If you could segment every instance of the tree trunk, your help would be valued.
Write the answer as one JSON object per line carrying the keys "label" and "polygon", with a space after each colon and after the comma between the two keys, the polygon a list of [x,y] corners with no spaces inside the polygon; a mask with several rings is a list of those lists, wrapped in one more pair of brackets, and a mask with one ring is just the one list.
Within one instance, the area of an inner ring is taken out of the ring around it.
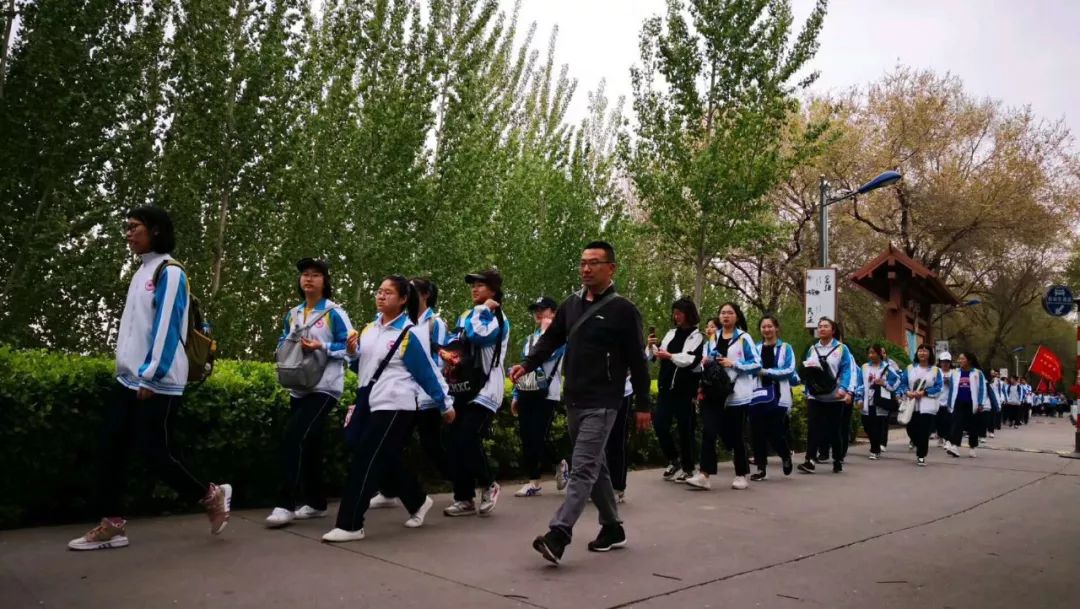
{"label": "tree trunk", "polygon": [[15,4],[15,0],[9,0],[4,15],[5,15],[3,37],[0,41],[0,100],[4,99],[4,87],[6,79],[6,75],[7,63],[9,55],[10,41],[13,30],[13,25],[16,15]]}

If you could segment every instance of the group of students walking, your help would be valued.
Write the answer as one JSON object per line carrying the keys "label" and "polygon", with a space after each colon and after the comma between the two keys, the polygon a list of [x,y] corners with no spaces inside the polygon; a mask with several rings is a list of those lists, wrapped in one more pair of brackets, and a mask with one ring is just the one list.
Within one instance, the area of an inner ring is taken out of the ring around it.
{"label": "group of students walking", "polygon": [[[515,384],[510,407],[517,417],[528,481],[515,495],[529,498],[542,494],[541,476],[548,466],[556,467],[556,487],[567,492],[545,533],[533,539],[533,550],[558,565],[588,500],[599,509],[600,532],[587,549],[602,552],[627,545],[618,507],[626,494],[628,428],[653,426],[668,463],[662,478],[707,491],[717,473],[717,441],[732,452],[736,490],[767,479],[769,448],[779,457],[784,476],[795,471],[788,430],[793,387],[807,381],[807,458],[797,469],[811,475],[831,455],[834,473],[843,471],[853,407],[860,406],[874,460],[886,449],[889,416],[902,396],[917,403],[907,428],[919,465],[924,465],[931,433],[935,428],[954,457],[966,431],[973,453],[980,435],[1001,428],[1001,411],[1010,425],[1020,423],[1023,404],[1031,404],[1029,386],[982,375],[972,354],[960,354],[955,370],[922,345],[915,363],[901,371],[877,344],[868,349],[868,363],[858,368],[833,319],[821,319],[816,340],[801,360],[782,338],[780,321],[767,314],[759,324],[760,341],[751,337],[744,314],[735,302],[724,303],[702,333],[697,306],[683,298],[671,305],[671,329],[660,339],[652,329],[646,339],[637,307],[614,290],[615,251],[607,242],[587,243],[578,266],[583,288],[560,304],[544,295],[529,305],[537,328],[526,339],[519,363],[506,370],[511,327],[502,310],[502,277],[494,268],[465,276],[473,305],[450,326],[438,315],[438,286],[428,278],[384,277],[376,289],[374,319],[357,332],[345,310],[332,300],[331,272],[327,262],[309,257],[297,262],[297,304],[285,312],[278,350],[278,378],[290,393],[290,410],[281,444],[280,491],[265,524],[273,528],[329,515],[322,471],[324,427],[343,397],[346,367],[357,371],[359,388],[345,415],[344,434],[352,457],[334,527],[321,538],[334,543],[365,539],[365,514],[370,508],[403,507],[409,529],[422,526],[434,503],[402,456],[414,432],[426,458],[453,487],[453,501],[442,510],[447,518],[488,514],[496,508],[502,490],[489,467],[482,438],[502,402],[507,377]],[[97,489],[102,521],[68,546],[78,551],[128,546],[122,505],[129,449],[137,449],[175,491],[205,505],[213,535],[228,524],[233,488],[228,484],[204,483],[176,453],[170,438],[189,374],[185,347],[191,302],[184,268],[169,256],[175,243],[171,219],[158,207],[130,211],[124,229],[130,250],[142,260],[131,282],[118,334],[116,392],[105,412]],[[564,460],[552,454],[548,439],[560,400],[565,405],[572,448]],[[657,405],[650,414],[648,360],[659,364]],[[699,413],[702,424],[700,455],[694,440]]]}

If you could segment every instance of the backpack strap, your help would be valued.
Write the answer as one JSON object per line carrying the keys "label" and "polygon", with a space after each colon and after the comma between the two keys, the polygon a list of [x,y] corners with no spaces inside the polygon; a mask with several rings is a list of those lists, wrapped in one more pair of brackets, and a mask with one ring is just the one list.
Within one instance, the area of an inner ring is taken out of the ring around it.
{"label": "backpack strap", "polygon": [[[605,306],[621,296],[614,291],[612,291],[597,301],[578,318],[570,329],[567,334],[567,342],[585,322]],[[584,289],[577,297],[584,299]]]}

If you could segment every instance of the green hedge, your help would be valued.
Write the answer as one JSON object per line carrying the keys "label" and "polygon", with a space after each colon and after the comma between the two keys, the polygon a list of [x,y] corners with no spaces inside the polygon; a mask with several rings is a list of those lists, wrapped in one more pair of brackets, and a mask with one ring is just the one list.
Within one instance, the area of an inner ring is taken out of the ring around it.
{"label": "green hedge", "polygon": [[[0,528],[93,519],[91,503],[101,412],[115,386],[113,360],[41,351],[17,351],[0,346],[0,472]],[[265,362],[219,361],[214,375],[200,388],[188,393],[177,424],[177,445],[199,475],[213,481],[234,483],[236,507],[270,506],[277,489],[280,440],[288,410],[288,394],[277,385],[273,366]],[[180,502],[170,489],[155,482],[134,457],[129,485],[129,513],[133,515],[190,511],[193,506]],[[508,407],[500,410],[487,443],[490,459],[501,480],[522,478],[518,461],[521,454],[516,422]],[[339,426],[331,423],[327,428],[326,480],[335,494],[346,475],[347,457]],[[631,465],[638,466],[663,462],[654,434],[633,432],[631,439]],[[805,438],[805,409],[798,389],[791,425],[793,445],[801,449]],[[569,443],[564,414],[558,414],[551,437],[560,455],[569,453]],[[407,458],[432,480],[430,467],[413,445]],[[346,396],[354,395],[356,378],[351,372],[346,379]],[[330,419],[340,423],[344,407]]]}

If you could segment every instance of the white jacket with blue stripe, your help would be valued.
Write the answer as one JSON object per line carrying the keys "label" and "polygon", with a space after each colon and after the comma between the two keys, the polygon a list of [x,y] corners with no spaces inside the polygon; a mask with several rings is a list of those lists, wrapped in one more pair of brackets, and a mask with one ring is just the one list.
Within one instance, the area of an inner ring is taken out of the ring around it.
{"label": "white jacket with blue stripe", "polygon": [[422,391],[445,412],[452,407],[452,400],[449,396],[447,384],[424,349],[421,341],[413,331],[407,315],[403,313],[387,324],[380,318],[366,326],[360,334],[358,349],[358,387],[362,387],[368,383],[403,331],[408,332],[371,391],[369,402],[371,411],[415,410],[419,409],[418,396]]}
{"label": "white jacket with blue stripe", "polygon": [[161,263],[172,258],[167,254],[150,253],[141,255],[142,263],[130,282],[118,334],[116,356],[116,379],[128,389],[147,388],[158,394],[178,396],[183,394],[188,375],[188,361],[181,339],[187,337],[189,297],[187,277],[184,271],[176,266],[165,267],[156,286],[152,278]]}
{"label": "white jacket with blue stripe", "polygon": [[[438,349],[449,341],[447,326],[445,322],[436,312],[429,308],[420,316],[412,331],[416,336],[425,352],[432,360],[441,376],[444,363],[438,354]],[[439,407],[440,405],[431,399],[425,392],[421,391],[418,395],[419,407],[423,410]]]}
{"label": "white jacket with blue stripe", "polygon": [[[875,365],[869,362],[862,365],[857,376],[857,384],[854,400],[861,404],[861,411],[863,415],[869,415],[869,409],[873,404],[873,385],[870,379],[871,374],[875,377],[884,379],[884,385],[879,393],[882,399],[887,400],[893,398],[899,402],[903,397],[900,393],[903,380],[901,371],[889,360]],[[889,412],[883,409],[879,410],[874,406],[874,416],[886,416]]]}
{"label": "white jacket with blue stripe", "polygon": [[[775,346],[776,352],[776,368],[761,369],[766,378],[778,381],[779,389],[779,406],[790,409],[793,403],[792,392],[792,383],[798,383],[798,376],[795,368],[796,360],[792,346],[785,342],[778,340]],[[764,346],[764,342],[757,342],[756,347],[759,357]]]}
{"label": "white jacket with blue stripe", "polygon": [[337,399],[341,397],[344,387],[345,363],[350,357],[347,353],[346,343],[352,324],[344,309],[329,299],[321,299],[311,310],[307,310],[306,303],[302,303],[287,312],[284,317],[282,334],[277,342],[279,347],[293,330],[327,309],[332,309],[320,318],[308,331],[309,338],[320,341],[328,358],[322,377],[315,387],[308,391],[298,390],[290,390],[290,395],[295,398],[300,398],[313,393],[325,393]]}
{"label": "white jacket with blue stripe", "polygon": [[[734,362],[734,366],[725,370],[734,384],[733,391],[726,402],[726,406],[745,406],[749,404],[753,396],[754,390],[758,384],[756,374],[761,368],[760,355],[757,350],[754,342],[748,333],[740,329],[736,328],[727,351],[727,358]],[[709,355],[717,360],[721,355],[717,348]],[[721,335],[718,340],[725,340]]]}
{"label": "white jacket with blue stripe", "polygon": [[[987,383],[985,377],[980,370],[973,368],[969,373],[969,387],[971,394],[973,407],[975,411],[989,408],[989,404],[987,394]],[[952,382],[947,388],[947,402],[950,412],[954,411],[962,372],[959,368],[950,371],[952,376]]]}
{"label": "white jacket with blue stripe", "polygon": [[[472,402],[494,411],[501,406],[504,395],[505,372],[503,366],[507,356],[507,350],[509,346],[510,326],[509,320],[504,317],[500,337],[500,325],[496,316],[486,305],[480,304],[462,314],[458,323],[458,327],[470,342],[481,347],[481,364],[485,370],[490,369],[487,382]],[[502,341],[498,361],[494,361],[496,346]]]}

